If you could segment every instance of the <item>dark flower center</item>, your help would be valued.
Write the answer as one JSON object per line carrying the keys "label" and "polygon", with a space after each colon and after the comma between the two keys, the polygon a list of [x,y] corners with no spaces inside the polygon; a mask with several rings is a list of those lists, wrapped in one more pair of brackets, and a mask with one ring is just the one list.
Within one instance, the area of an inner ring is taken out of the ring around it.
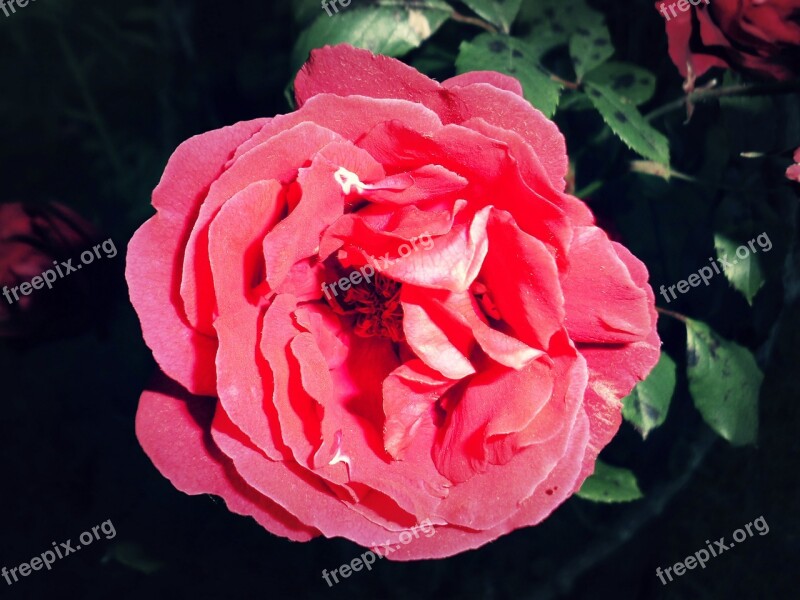
{"label": "dark flower center", "polygon": [[353,328],[356,334],[362,337],[380,336],[388,338],[395,342],[400,342],[405,339],[402,325],[403,313],[400,301],[401,283],[376,273],[372,282],[366,282],[350,287],[339,300],[334,300],[330,303],[334,311],[340,314],[354,317],[354,324]]}

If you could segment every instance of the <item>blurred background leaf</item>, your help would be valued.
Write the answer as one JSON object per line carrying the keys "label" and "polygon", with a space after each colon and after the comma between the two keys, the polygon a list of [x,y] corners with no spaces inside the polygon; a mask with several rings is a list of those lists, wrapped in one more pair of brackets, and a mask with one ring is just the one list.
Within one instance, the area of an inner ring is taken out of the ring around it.
{"label": "blurred background leaf", "polygon": [[630,470],[609,465],[597,459],[594,472],[584,483],[576,495],[585,500],[608,503],[627,502],[639,499],[643,497],[635,476]]}
{"label": "blurred background leaf", "polygon": [[676,364],[666,353],[662,351],[659,361],[647,378],[636,386],[630,395],[623,399],[623,417],[637,429],[645,440],[652,430],[663,424],[666,419],[676,384]]}
{"label": "blurred background leaf", "polygon": [[511,25],[519,12],[523,0],[464,0],[464,3],[482,18],[498,27],[505,33],[509,33]]}
{"label": "blurred background leaf", "polygon": [[536,60],[536,52],[527,44],[521,40],[499,34],[486,33],[480,35],[471,41],[462,43],[456,63],[457,73],[480,70],[491,70],[500,72],[518,79],[522,85],[525,98],[547,116],[552,116],[556,109],[562,85],[552,79]]}
{"label": "blurred background leaf", "polygon": [[695,405],[708,425],[721,436],[735,446],[755,444],[758,434],[758,398],[763,376],[751,352],[736,343],[723,339],[706,324],[689,318],[686,322],[687,334],[687,357],[689,386]]}
{"label": "blurred background leaf", "polygon": [[355,0],[347,7],[340,7],[339,12],[330,16],[323,10],[310,27],[300,34],[292,52],[292,72],[296,72],[307,59],[312,49],[340,43],[346,43],[378,53],[396,57],[403,56],[411,50],[418,47],[439,29],[452,13],[452,7],[440,0],[421,0],[410,3],[399,0],[378,0],[367,5]]}

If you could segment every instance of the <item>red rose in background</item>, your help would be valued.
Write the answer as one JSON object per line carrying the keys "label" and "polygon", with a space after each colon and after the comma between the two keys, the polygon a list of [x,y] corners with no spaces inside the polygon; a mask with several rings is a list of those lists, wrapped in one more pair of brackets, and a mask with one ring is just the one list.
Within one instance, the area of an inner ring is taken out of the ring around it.
{"label": "red rose in background", "polygon": [[682,74],[691,82],[712,67],[725,67],[784,80],[800,75],[800,0],[710,0],[692,1],[687,12],[679,11],[677,0],[657,2],[656,6],[665,18],[671,58]]}
{"label": "red rose in background", "polygon": [[0,337],[19,338],[47,337],[78,331],[86,326],[96,313],[90,309],[89,293],[95,291],[84,289],[85,279],[78,276],[60,281],[50,289],[44,288],[26,296],[17,292],[17,300],[10,290],[52,268],[54,260],[68,259],[91,247],[97,238],[95,229],[89,222],[64,205],[53,202],[43,205],[16,203],[0,204],[0,288],[4,293],[0,298]]}
{"label": "red rose in background", "polygon": [[660,355],[653,298],[644,265],[597,227],[586,205],[565,193],[566,145],[556,126],[523,99],[519,82],[495,72],[474,72],[437,83],[398,61],[344,45],[314,51],[294,84],[300,109],[290,114],[242,123],[192,138],[176,150],[152,199],[157,212],[135,235],[129,246],[127,280],[146,340],[164,373],[141,398],[137,419],[137,437],[156,466],[179,490],[223,496],[232,511],[252,516],[267,530],[294,540],[340,536],[365,546],[396,541],[416,524],[429,519],[436,531],[399,546],[388,558],[403,560],[448,556],[481,545],[514,529],[539,523],[578,488],[621,423],[620,401],[651,369]]}
{"label": "red rose in background", "polygon": [[795,152],[793,158],[795,164],[794,164],[787,168],[786,177],[793,181],[800,182],[800,147]]}

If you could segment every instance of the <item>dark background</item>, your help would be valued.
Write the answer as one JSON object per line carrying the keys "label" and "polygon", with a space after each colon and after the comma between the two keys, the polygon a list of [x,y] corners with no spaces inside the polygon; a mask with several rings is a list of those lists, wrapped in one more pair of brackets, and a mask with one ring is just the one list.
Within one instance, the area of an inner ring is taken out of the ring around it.
{"label": "dark background", "polygon": [[[37,0],[8,18],[0,14],[0,201],[65,202],[95,223],[120,250],[108,275],[89,292],[107,307],[81,335],[61,339],[0,341],[0,457],[0,565],[10,568],[110,518],[118,533],[8,587],[0,578],[0,595],[19,598],[732,598],[798,598],[798,395],[796,380],[800,342],[800,253],[790,237],[776,241],[776,255],[788,265],[784,278],[777,277],[753,318],[736,295],[699,293],[680,308],[707,314],[721,333],[754,348],[767,377],[761,394],[761,427],[757,448],[734,448],[710,433],[691,405],[682,374],[667,424],[643,441],[627,423],[604,456],[635,471],[646,497],[636,503],[604,506],[572,498],[539,527],[520,530],[482,548],[445,560],[395,564],[383,560],[329,589],[320,576],[361,554],[363,549],[339,539],[297,544],[270,535],[250,520],[228,513],[222,501],[209,496],[189,497],[175,490],[148,461],[133,435],[137,399],[155,368],[123,286],[124,248],[133,231],[152,213],[148,199],[171,152],[186,137],[234,122],[289,111],[283,92],[290,79],[289,54],[301,27],[293,19],[290,2],[220,2],[177,0]],[[605,191],[590,199],[593,207],[648,264],[654,282],[676,281],[710,257],[707,240],[693,238],[694,222],[709,220],[696,191],[685,184],[641,181],[612,168]],[[660,99],[680,94],[680,79],[667,57],[663,23],[649,2],[594,2],[606,13],[619,54],[658,73]],[[771,528],[663,587],[654,571],[671,565],[762,515]],[[687,130],[678,119],[664,123],[665,130],[683,128],[672,152],[688,169],[705,155],[703,134],[720,118],[714,107],[701,110]],[[645,227],[640,205],[654,209],[668,244],[680,237],[687,268],[666,274],[653,258],[652,236],[633,233]],[[447,24],[435,39],[455,55],[459,41],[480,31]],[[744,116],[729,112],[724,127],[740,135],[754,126]],[[566,117],[561,124],[574,151],[584,123]],[[662,318],[661,335],[680,348],[682,328]],[[669,196],[672,208],[661,214],[657,201]]]}

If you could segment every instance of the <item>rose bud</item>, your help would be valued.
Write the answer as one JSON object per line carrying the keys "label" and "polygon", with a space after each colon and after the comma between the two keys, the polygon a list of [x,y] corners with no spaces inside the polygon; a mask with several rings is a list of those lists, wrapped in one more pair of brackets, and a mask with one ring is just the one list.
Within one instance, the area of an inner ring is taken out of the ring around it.
{"label": "rose bud", "polygon": [[68,335],[85,329],[90,322],[98,320],[104,312],[105,291],[98,283],[98,276],[103,269],[96,266],[80,271],[84,266],[80,258],[82,252],[92,250],[99,240],[97,232],[89,222],[69,208],[58,202],[36,205],[16,202],[0,205],[0,337],[31,340]]}
{"label": "rose bud", "polygon": [[701,76],[712,67],[723,67],[780,80],[790,79],[800,74],[800,0],[694,0],[690,2],[673,0],[656,2],[656,7],[665,19],[671,59],[692,88],[694,79]]}
{"label": "rose bud", "polygon": [[[538,524],[579,488],[621,423],[621,400],[652,369],[660,354],[653,294],[645,265],[598,228],[586,204],[565,192],[568,161],[565,142],[557,127],[524,99],[519,81],[495,72],[472,72],[438,83],[399,61],[344,45],[315,50],[294,82],[299,109],[290,114],[244,122],[192,138],[176,149],[152,198],[157,213],[140,228],[128,246],[126,278],[145,338],[163,372],[140,398],[136,427],[138,439],[157,468],[184,493],[221,495],[232,512],[252,516],[264,529],[293,540],[341,536],[370,549],[380,544],[388,558],[398,560],[444,557],[477,547],[515,529]],[[420,523],[429,523],[431,535],[418,535]]]}

